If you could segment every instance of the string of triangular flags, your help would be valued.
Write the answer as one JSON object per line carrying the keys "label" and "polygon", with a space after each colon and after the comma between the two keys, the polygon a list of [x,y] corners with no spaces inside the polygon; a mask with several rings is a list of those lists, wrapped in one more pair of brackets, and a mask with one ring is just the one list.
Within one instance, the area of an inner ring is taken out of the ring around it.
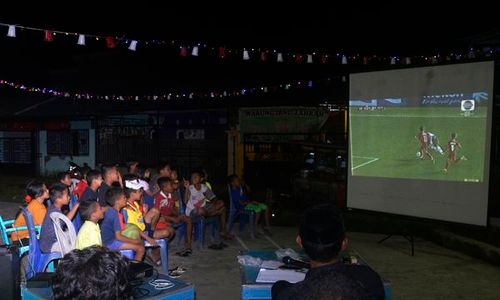
{"label": "string of triangular flags", "polygon": [[408,56],[394,55],[371,55],[351,54],[339,52],[331,53],[317,51],[298,53],[300,52],[284,51],[278,49],[249,47],[241,48],[231,48],[224,46],[209,45],[205,43],[189,43],[176,40],[146,39],[132,39],[125,36],[110,36],[45,29],[19,25],[0,23],[0,26],[7,28],[6,35],[11,38],[17,37],[19,30],[38,31],[45,42],[53,42],[58,38],[72,39],[77,45],[86,46],[90,41],[99,43],[110,49],[124,47],[131,51],[136,51],[141,48],[158,47],[176,47],[180,57],[197,57],[201,55],[214,56],[220,59],[233,58],[241,59],[245,61],[254,61],[284,63],[331,64],[358,64],[362,65],[375,64],[404,65],[419,64],[436,64],[442,62],[462,61],[480,58],[489,58],[500,52],[500,48],[487,47],[463,49],[459,51],[429,55]]}

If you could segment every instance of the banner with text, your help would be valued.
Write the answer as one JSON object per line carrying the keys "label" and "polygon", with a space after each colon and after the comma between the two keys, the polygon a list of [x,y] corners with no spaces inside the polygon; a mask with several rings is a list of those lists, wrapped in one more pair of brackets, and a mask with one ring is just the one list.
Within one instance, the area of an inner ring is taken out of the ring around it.
{"label": "banner with text", "polygon": [[240,132],[243,134],[254,133],[277,134],[286,134],[311,133],[318,132],[328,118],[330,113],[327,108],[311,107],[263,107],[259,108],[241,108],[239,112]]}

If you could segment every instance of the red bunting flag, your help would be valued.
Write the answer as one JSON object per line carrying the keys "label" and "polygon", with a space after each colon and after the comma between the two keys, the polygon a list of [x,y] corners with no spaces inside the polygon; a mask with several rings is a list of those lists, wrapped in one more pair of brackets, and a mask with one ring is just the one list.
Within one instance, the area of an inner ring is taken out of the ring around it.
{"label": "red bunting flag", "polygon": [[106,42],[107,48],[115,48],[116,46],[116,44],[114,38],[110,36],[109,36],[107,37],[106,38]]}
{"label": "red bunting flag", "polygon": [[44,41],[47,42],[52,42],[53,40],[53,35],[52,31],[48,30],[44,30]]}

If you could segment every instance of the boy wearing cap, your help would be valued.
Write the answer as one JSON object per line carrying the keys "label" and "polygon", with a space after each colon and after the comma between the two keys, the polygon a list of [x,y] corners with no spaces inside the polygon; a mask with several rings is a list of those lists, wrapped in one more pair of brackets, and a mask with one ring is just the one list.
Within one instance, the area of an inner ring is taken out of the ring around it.
{"label": "boy wearing cap", "polygon": [[333,205],[323,204],[307,209],[302,217],[296,242],[303,249],[310,259],[311,268],[307,273],[304,281],[293,284],[286,281],[277,281],[272,288],[272,299],[384,299],[384,291],[381,279],[377,273],[367,266],[361,265],[346,265],[340,259],[340,252],[347,249],[348,241],[345,235],[345,231],[342,217],[339,212]]}
{"label": "boy wearing cap", "polygon": [[[128,174],[124,176],[124,191],[127,202],[124,213],[125,222],[136,225],[141,231],[141,238],[145,240],[152,245],[157,245],[155,240],[167,238],[173,236],[174,232],[173,228],[169,227],[155,230],[147,220],[152,219],[157,219],[157,216],[150,216],[157,213],[153,210],[149,210],[139,203],[141,199],[144,189],[147,189],[147,182],[143,181],[133,174]],[[153,259],[156,263],[159,259],[159,251],[153,251]],[[144,215],[149,216],[145,219]]]}
{"label": "boy wearing cap", "polygon": [[142,261],[145,253],[145,249],[142,240],[133,239],[125,236],[122,233],[125,228],[125,224],[123,218],[122,210],[127,204],[123,190],[118,187],[111,187],[106,193],[105,203],[108,203],[110,207],[105,211],[103,219],[100,226],[102,242],[105,246],[111,250],[132,250],[136,253],[134,259],[137,261]]}

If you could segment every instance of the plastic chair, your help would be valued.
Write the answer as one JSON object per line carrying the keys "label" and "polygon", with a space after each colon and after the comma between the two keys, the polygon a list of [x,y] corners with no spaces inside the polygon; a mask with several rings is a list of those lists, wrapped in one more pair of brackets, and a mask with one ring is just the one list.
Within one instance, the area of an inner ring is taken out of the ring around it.
{"label": "plastic chair", "polygon": [[[78,210],[73,219],[72,222],[75,232],[78,232],[82,224],[82,221],[79,210]],[[73,195],[70,197],[69,208],[71,210],[73,208],[76,203],[78,203],[78,195]]]}
{"label": "plastic chair", "polygon": [[63,257],[62,253],[58,252],[48,253],[42,253],[39,246],[39,243],[31,214],[26,208],[20,207],[22,213],[26,220],[27,226],[29,233],[29,239],[30,241],[28,259],[28,264],[26,267],[26,275],[27,279],[31,279],[37,273],[45,272],[45,270],[49,267],[49,271],[53,271],[53,266],[50,266],[52,261]]}
{"label": "plastic chair", "polygon": [[[160,255],[162,266],[162,270],[166,273],[164,274],[168,274],[168,263],[169,265],[168,256],[168,240],[166,239],[157,239],[159,240],[155,240],[158,245],[160,248]],[[134,259],[135,254],[134,251],[130,250],[120,250],[120,253],[130,259]],[[145,240],[143,245],[147,248],[153,248],[153,246],[147,242]],[[127,214],[125,213],[123,214],[125,223],[127,222]]]}
{"label": "plastic chair", "polygon": [[[25,226],[14,227],[14,224],[15,220],[4,220],[0,215],[0,231],[3,243],[6,245],[10,245],[14,242],[10,239],[10,233],[20,231],[24,230],[28,230],[29,229]],[[19,255],[20,257],[24,255],[25,253],[29,251],[29,245],[27,245],[19,248]],[[40,232],[41,226],[37,225],[35,227],[37,233],[37,237]]]}
{"label": "plastic chair", "polygon": [[[194,241],[197,241],[200,249],[204,249],[204,236],[205,230],[207,226],[211,226],[212,232],[212,238],[215,239],[218,232],[219,224],[218,217],[209,217],[207,218],[203,217],[193,218],[192,220],[194,239]],[[178,239],[177,244],[179,245],[185,236],[186,227],[185,224],[179,224],[173,227],[177,230]],[[178,195],[180,204],[179,205],[179,214],[185,214],[185,206],[182,195],[183,193],[179,190],[177,191]]]}
{"label": "plastic chair", "polygon": [[[52,212],[50,215],[54,228],[58,243],[60,248],[60,252],[64,255],[75,249],[77,236],[76,235],[75,229],[72,222],[64,214],[57,212]],[[62,221],[66,226],[65,231],[61,225]]]}
{"label": "plastic chair", "polygon": [[[255,230],[254,225],[255,219],[255,215],[254,211],[243,209],[238,209],[234,204],[231,191],[231,187],[228,183],[227,190],[228,188],[228,194],[230,206],[229,215],[228,228],[228,232],[231,232],[234,225],[235,220],[239,215],[239,231],[242,232],[245,224],[243,216],[247,217],[247,220],[249,224],[250,230],[250,235],[253,240],[255,237]],[[240,193],[244,192],[240,186]]]}
{"label": "plastic chair", "polygon": [[124,256],[131,260],[133,260],[135,256],[135,254],[133,250],[120,250],[119,252]]}
{"label": "plastic chair", "polygon": [[[155,240],[158,245],[160,248],[160,256],[162,267],[162,271],[166,274],[168,274],[168,267],[169,263],[168,258],[168,240],[166,239],[157,239],[159,240]],[[147,248],[152,248],[153,246],[148,243],[145,240],[144,245]]]}

